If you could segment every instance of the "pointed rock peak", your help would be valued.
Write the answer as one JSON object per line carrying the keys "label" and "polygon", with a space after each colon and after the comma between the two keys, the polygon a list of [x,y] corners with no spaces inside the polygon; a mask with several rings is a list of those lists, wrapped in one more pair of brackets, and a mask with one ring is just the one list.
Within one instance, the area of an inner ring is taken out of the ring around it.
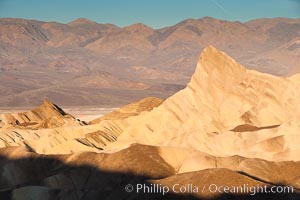
{"label": "pointed rock peak", "polygon": [[244,68],[244,67],[238,63],[231,57],[224,52],[218,49],[211,45],[203,49],[203,50],[199,58],[198,64],[202,64],[205,65],[210,64],[210,67],[213,68],[225,69],[228,68],[239,68],[237,69]]}
{"label": "pointed rock peak", "polygon": [[205,84],[207,84],[206,81],[210,81],[210,84],[217,83],[221,85],[226,83],[226,84],[235,82],[240,80],[246,72],[246,68],[239,64],[235,60],[225,53],[212,46],[207,46],[202,52],[198,61],[197,67],[195,72],[189,85],[199,85],[200,82],[205,81]]}
{"label": "pointed rock peak", "polygon": [[207,51],[212,51],[217,52],[215,51],[221,52],[221,51],[217,49],[217,48],[211,45],[210,45],[206,47],[205,47],[202,52],[202,54]]}
{"label": "pointed rock peak", "polygon": [[64,116],[65,115],[66,115],[65,111],[61,108],[55,104],[50,101],[51,100],[46,99],[42,102],[44,103],[39,107],[39,109],[44,110],[48,112],[51,110],[59,113]]}
{"label": "pointed rock peak", "polygon": [[211,45],[210,45],[206,47],[202,50],[202,51],[199,58],[199,62],[203,62],[212,61],[216,59],[233,59],[225,53]]}
{"label": "pointed rock peak", "polygon": [[85,24],[93,24],[97,22],[95,22],[85,18],[79,18],[69,23],[68,24],[68,25],[73,26]]}
{"label": "pointed rock peak", "polygon": [[50,100],[46,99],[44,100],[42,105],[49,106],[53,106],[54,105]]}

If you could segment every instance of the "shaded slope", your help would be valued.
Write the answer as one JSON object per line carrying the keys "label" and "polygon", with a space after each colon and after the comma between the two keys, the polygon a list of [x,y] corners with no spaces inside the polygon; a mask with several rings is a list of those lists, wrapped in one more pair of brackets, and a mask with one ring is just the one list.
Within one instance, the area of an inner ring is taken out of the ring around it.
{"label": "shaded slope", "polygon": [[[1,149],[0,158],[2,177],[0,184],[0,193],[1,197],[17,199],[95,199],[99,198],[104,199],[209,199],[250,199],[275,199],[282,198],[296,199],[300,197],[296,190],[294,194],[257,194],[251,197],[249,192],[233,194],[211,193],[207,187],[204,191],[200,191],[205,184],[208,188],[210,184],[240,186],[246,183],[250,186],[257,186],[257,185],[269,187],[274,185],[268,183],[262,182],[245,175],[226,169],[210,169],[175,175],[172,167],[165,162],[159,155],[157,147],[135,145],[129,148],[113,154],[99,154],[87,152],[69,155],[57,155],[45,156],[29,152],[21,148],[12,147]],[[124,188],[127,184],[131,184],[135,187],[138,183],[150,186],[154,183],[172,188],[174,184],[187,187],[187,184],[192,184],[200,189],[197,193],[188,192],[175,194],[174,192],[170,192],[164,195],[153,193],[147,194],[134,191],[130,193],[125,192]]]}

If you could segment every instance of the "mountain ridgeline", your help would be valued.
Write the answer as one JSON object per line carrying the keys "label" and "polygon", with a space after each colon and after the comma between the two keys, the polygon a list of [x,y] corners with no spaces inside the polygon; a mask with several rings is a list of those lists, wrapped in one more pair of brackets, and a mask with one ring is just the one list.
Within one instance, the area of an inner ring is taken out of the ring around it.
{"label": "mountain ridgeline", "polygon": [[300,47],[300,19],[277,18],[269,19],[258,19],[243,23],[222,20],[206,17],[199,19],[188,19],[172,26],[159,29],[155,29],[140,23],[121,28],[111,24],[101,24],[85,19],[78,19],[67,24],[22,19],[0,18],[0,91],[1,95],[0,106],[36,106],[45,98],[50,98],[60,105],[76,106],[80,105],[115,106],[123,105],[148,96],[154,96],[165,98],[175,93],[186,85],[194,71],[198,56],[205,46],[212,45],[224,51],[249,68],[268,73],[281,76],[286,76],[294,74],[300,71],[299,61]]}

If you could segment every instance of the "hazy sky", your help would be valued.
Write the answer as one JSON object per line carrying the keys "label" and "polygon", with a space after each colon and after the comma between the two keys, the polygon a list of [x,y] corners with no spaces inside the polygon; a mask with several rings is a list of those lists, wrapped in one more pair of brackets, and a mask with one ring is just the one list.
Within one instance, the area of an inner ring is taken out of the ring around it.
{"label": "hazy sky", "polygon": [[252,19],[266,17],[268,18],[279,17],[300,18],[300,0],[0,0],[0,17],[9,17],[33,19],[45,21],[56,21],[66,23],[80,17],[87,18],[100,23],[112,23],[122,27],[128,25],[139,22],[144,23],[155,28],[167,26],[175,24],[187,18],[199,18],[207,16],[235,21],[247,21]]}

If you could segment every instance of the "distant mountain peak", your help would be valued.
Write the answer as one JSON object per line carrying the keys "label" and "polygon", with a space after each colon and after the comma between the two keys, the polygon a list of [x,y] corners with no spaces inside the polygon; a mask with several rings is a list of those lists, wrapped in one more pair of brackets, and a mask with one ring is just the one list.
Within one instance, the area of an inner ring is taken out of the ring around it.
{"label": "distant mountain peak", "polygon": [[208,16],[206,16],[200,19],[204,20],[218,20],[218,19]]}
{"label": "distant mountain peak", "polygon": [[95,22],[85,18],[79,18],[75,20],[70,22],[69,24],[68,22],[68,25],[73,26],[84,24],[93,24],[97,22]]}
{"label": "distant mountain peak", "polygon": [[193,18],[189,18],[178,23],[180,24],[183,23],[181,24],[185,24],[194,23],[200,21],[213,21],[211,22],[216,21],[220,21],[219,19],[207,16],[197,19]]}
{"label": "distant mountain peak", "polygon": [[145,31],[153,31],[154,29],[149,26],[146,25],[142,23],[138,23],[134,24],[124,27],[124,29],[128,30],[132,30],[136,31],[134,30]]}

